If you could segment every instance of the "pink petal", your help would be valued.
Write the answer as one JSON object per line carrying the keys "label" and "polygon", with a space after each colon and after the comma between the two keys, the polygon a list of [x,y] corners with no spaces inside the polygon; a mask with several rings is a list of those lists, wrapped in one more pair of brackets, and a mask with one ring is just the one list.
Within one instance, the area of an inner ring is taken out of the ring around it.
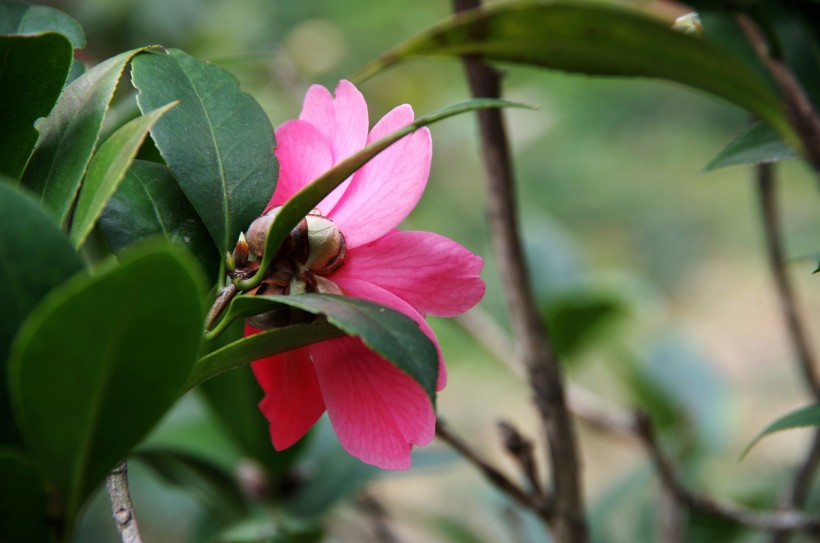
{"label": "pink petal", "polygon": [[[332,154],[329,141],[311,124],[301,120],[291,120],[280,125],[276,130],[277,147],[275,153],[279,161],[280,172],[275,192],[267,208],[284,204],[290,197],[327,170],[332,166]],[[327,210],[333,208],[327,205]]]}
{"label": "pink petal", "polygon": [[[425,127],[400,140],[378,155],[355,174],[346,191],[329,215],[337,222],[344,233],[349,247],[356,247],[377,239],[393,229],[409,214],[418,202],[424,190],[429,175],[432,151],[430,133]],[[394,109],[379,121],[368,137],[368,144],[405,126],[413,121],[413,109],[405,104]]]}
{"label": "pink petal", "polygon": [[[366,146],[369,122],[367,106],[363,96],[353,84],[343,80],[337,86],[334,99],[324,87],[317,85],[311,86],[306,95],[300,119],[310,123],[330,142],[332,157],[332,164],[336,164]],[[349,178],[324,199],[320,208],[329,212],[344,193],[349,182]]]}
{"label": "pink petal", "polygon": [[424,445],[431,441],[435,433],[435,415],[429,398],[417,383],[390,363],[369,350],[357,338],[342,338],[313,345],[314,363],[320,387],[324,396],[330,420],[343,447],[348,453],[367,463],[386,469],[409,469],[411,462],[410,453],[413,445]]}
{"label": "pink petal", "polygon": [[439,364],[436,390],[441,390],[446,386],[447,376],[446,368],[438,341],[433,331],[421,315],[409,304],[394,294],[383,288],[367,281],[351,277],[343,277],[335,274],[330,277],[342,290],[346,295],[370,300],[400,312],[414,319],[428,338],[433,342],[438,354]]}
{"label": "pink petal", "polygon": [[395,231],[371,243],[351,250],[345,264],[334,274],[334,278],[360,278],[386,289],[407,302],[423,315],[430,314],[449,317],[465,312],[480,301],[485,291],[485,285],[479,274],[483,266],[482,259],[455,242],[443,236],[427,232]]}
{"label": "pink petal", "polygon": [[[269,422],[269,430],[275,450],[285,450],[299,440],[313,425],[325,411],[325,407],[314,369],[310,360],[310,347],[305,347],[262,359],[252,363],[251,367],[257,380],[265,392],[265,396],[258,406]],[[256,332],[252,328],[246,327],[246,336],[251,331]]]}

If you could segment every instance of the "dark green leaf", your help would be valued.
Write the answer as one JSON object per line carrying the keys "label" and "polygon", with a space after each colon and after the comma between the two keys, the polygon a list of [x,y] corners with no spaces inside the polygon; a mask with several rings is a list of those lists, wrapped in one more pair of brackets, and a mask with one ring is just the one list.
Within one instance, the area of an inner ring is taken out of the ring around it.
{"label": "dark green leaf", "polygon": [[9,543],[16,542],[47,543],[50,539],[46,526],[46,491],[42,481],[26,458],[12,449],[0,448],[0,520],[0,541]]}
{"label": "dark green leaf", "polygon": [[4,0],[0,4],[0,35],[36,35],[48,33],[58,33],[64,35],[76,50],[85,47],[85,37],[81,26],[73,19],[61,11],[47,6],[33,5]]}
{"label": "dark green leaf", "polygon": [[70,237],[75,247],[79,248],[95,224],[108,200],[115,191],[126,173],[149,130],[160,117],[177,104],[171,103],[130,121],[120,128],[100,146],[89,164],[87,174],[79,194],[72,221]]}
{"label": "dark green leaf", "polygon": [[234,342],[203,357],[197,361],[185,387],[188,390],[205,381],[223,373],[262,358],[328,339],[339,337],[345,335],[335,327],[326,323],[316,323],[300,325],[288,326],[253,335]]}
{"label": "dark green leaf", "polygon": [[0,165],[0,173],[9,176],[14,182],[18,181],[38,138],[34,123],[38,118],[48,115],[55,103],[67,78],[73,57],[72,45],[64,35],[50,33],[37,36],[0,37],[0,90],[0,156],[4,157]]}
{"label": "dark green leaf", "polygon": [[139,56],[134,62],[132,78],[135,86],[139,89],[138,103],[143,113],[178,99],[181,104],[158,122],[150,132],[170,169],[210,232],[221,254],[231,248],[240,233],[264,210],[274,190],[278,174],[278,166],[273,151],[275,144],[272,127],[260,105],[249,95],[240,90],[236,79],[222,68],[196,60],[182,51],[172,49],[166,52]]}
{"label": "dark green leaf", "polygon": [[49,116],[38,124],[37,128],[40,133],[40,138],[22,177],[22,183],[38,195],[41,203],[61,224],[65,225],[73,202],[100,134],[104,118],[121,74],[129,60],[143,49],[137,49],[116,56],[103,62],[91,69],[67,86]]}
{"label": "dark green leaf", "polygon": [[186,246],[198,260],[208,277],[214,277],[219,266],[219,255],[205,227],[166,166],[152,162],[135,160],[100,216],[98,223],[107,242],[115,254],[119,254],[132,244],[157,236],[163,236],[172,243]]}
{"label": "dark green leaf", "polygon": [[738,165],[752,165],[799,158],[798,154],[784,142],[782,138],[769,126],[763,123],[758,123],[739,136],[733,141],[705,166],[704,172],[714,171],[721,168]]}
{"label": "dark green leaf", "polygon": [[568,293],[555,297],[550,297],[543,312],[553,346],[558,354],[563,357],[570,357],[576,354],[595,339],[598,333],[615,319],[624,314],[625,310],[622,302],[609,295],[582,291]]}
{"label": "dark green leaf", "polygon": [[278,309],[283,306],[292,307],[325,317],[328,323],[348,335],[360,338],[367,347],[389,361],[420,384],[434,404],[439,362],[436,348],[414,320],[399,312],[362,299],[324,294],[304,294],[295,296],[239,296],[232,301],[225,318],[242,317]]}
{"label": "dark green leaf", "polygon": [[209,509],[211,513],[226,522],[235,521],[248,513],[248,507],[233,474],[217,464],[200,456],[184,451],[165,448],[145,448],[130,457],[145,464],[166,482],[189,491],[193,490],[200,499]]}
{"label": "dark green leaf", "polygon": [[820,426],[820,405],[810,405],[791,412],[781,417],[769,425],[749,443],[741,455],[741,458],[745,457],[754,446],[763,438],[773,433],[785,430],[813,426]]}
{"label": "dark green leaf", "polygon": [[529,108],[524,105],[502,100],[484,98],[471,100],[450,106],[420,117],[405,127],[367,146],[363,149],[343,160],[292,196],[281,209],[269,227],[263,259],[260,263],[259,271],[250,279],[239,283],[241,290],[248,290],[259,284],[285,238],[297,224],[304,217],[325,197],[351,175],[382,151],[405,136],[421,128],[452,116],[485,108],[514,107]]}
{"label": "dark green leaf", "polygon": [[460,15],[398,46],[361,71],[357,78],[367,77],[405,58],[423,56],[470,56],[493,61],[512,62],[591,75],[644,77],[660,78],[680,83],[711,93],[747,109],[770,124],[790,143],[799,149],[799,142],[788,122],[778,97],[766,80],[731,53],[703,38],[674,31],[666,22],[614,7],[591,4],[580,5],[556,3],[510,3]]}
{"label": "dark green leaf", "polygon": [[200,286],[194,266],[163,245],[124,255],[119,266],[112,266],[92,276],[79,276],[47,297],[30,315],[21,328],[14,343],[9,364],[9,380],[15,414],[35,461],[50,481],[62,494],[69,520],[108,471],[140,441],[179,396],[198,352],[203,312],[200,301]]}
{"label": "dark green leaf", "polygon": [[83,268],[82,261],[55,223],[29,198],[0,181],[0,316],[0,362],[0,442],[18,441],[12,420],[6,385],[6,366],[10,345],[24,319],[46,294]]}

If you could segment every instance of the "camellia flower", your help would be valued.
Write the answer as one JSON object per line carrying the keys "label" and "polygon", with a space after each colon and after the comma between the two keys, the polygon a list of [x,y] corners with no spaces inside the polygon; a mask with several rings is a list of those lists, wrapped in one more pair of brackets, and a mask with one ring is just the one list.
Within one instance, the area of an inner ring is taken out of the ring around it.
{"label": "camellia flower", "polygon": [[[302,223],[305,248],[282,247],[259,294],[313,292],[339,294],[366,299],[399,311],[414,319],[439,350],[438,391],[446,385],[446,372],[434,333],[424,320],[425,315],[454,316],[474,306],[484,294],[484,284],[479,275],[483,260],[448,238],[428,232],[400,231],[395,228],[418,203],[427,182],[431,161],[431,139],[428,129],[420,129],[386,149],[338,187]],[[251,368],[266,394],[259,407],[269,421],[272,443],[278,451],[296,443],[326,410],[344,450],[363,461],[385,469],[409,469],[411,447],[429,443],[435,434],[435,415],[429,397],[417,382],[352,336],[317,343],[254,362]],[[413,121],[413,110],[408,104],[397,107],[382,118],[368,134],[368,112],[362,94],[350,83],[342,80],[336,89],[335,99],[325,87],[312,86],[307,93],[299,119],[286,122],[276,129],[280,173],[277,187],[259,227],[248,229],[248,244],[258,252],[260,240],[254,238],[254,230],[264,232],[278,206],[344,158]],[[264,327],[264,323],[250,319],[245,333],[257,332],[249,325]]]}

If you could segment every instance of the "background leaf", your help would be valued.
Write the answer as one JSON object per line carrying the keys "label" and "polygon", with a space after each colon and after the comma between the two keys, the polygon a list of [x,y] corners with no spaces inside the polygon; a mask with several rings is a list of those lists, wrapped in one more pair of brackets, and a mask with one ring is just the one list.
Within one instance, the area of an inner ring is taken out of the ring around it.
{"label": "background leaf", "polygon": [[789,146],[784,141],[771,127],[763,123],[758,123],[739,136],[726,147],[704,167],[704,172],[710,172],[721,168],[738,165],[751,165],[799,158],[798,154]]}
{"label": "background leaf", "polygon": [[0,4],[0,35],[37,35],[52,32],[61,34],[68,38],[74,49],[80,49],[85,47],[85,36],[81,26],[73,19],[61,11],[48,6],[34,5],[4,0]]}
{"label": "background leaf", "polygon": [[198,351],[203,313],[199,297],[200,285],[190,264],[164,246],[125,255],[120,265],[93,276],[80,276],[48,297],[26,320],[12,347],[9,376],[13,405],[22,431],[41,470],[61,493],[70,519],[107,471],[139,442],[178,397]]}
{"label": "background leaf", "polygon": [[222,68],[196,60],[180,50],[173,49],[160,53],[139,56],[134,62],[132,76],[134,85],[140,90],[137,100],[141,110],[146,112],[178,99],[180,105],[158,122],[152,130],[152,136],[164,159],[211,234],[221,254],[232,247],[239,235],[264,210],[274,190],[278,174],[278,165],[273,152],[275,145],[272,127],[261,107],[252,97],[240,90],[236,79]]}
{"label": "background leaf", "polygon": [[113,196],[109,200],[99,219],[98,224],[107,243],[115,254],[119,254],[129,246],[152,237],[163,237],[172,243],[186,247],[200,263],[208,277],[214,277],[218,271],[220,257],[206,228],[165,165],[136,159],[131,165]]}
{"label": "background leaf", "polygon": [[7,448],[0,448],[0,507],[0,541],[11,543],[25,541],[35,543],[44,543],[51,540],[46,529],[46,491],[42,481],[28,460],[18,452]]}
{"label": "background leaf", "polygon": [[820,426],[820,405],[810,405],[791,412],[781,417],[767,426],[762,432],[755,437],[743,451],[741,458],[745,457],[754,446],[763,438],[773,433],[785,430],[813,426]]}
{"label": "background leaf", "polygon": [[101,145],[89,164],[88,171],[77,201],[70,232],[70,238],[75,247],[79,248],[96,222],[110,196],[115,192],[150,129],[158,119],[177,103],[171,103],[130,121],[120,128]]}
{"label": "background leaf", "polygon": [[102,129],[102,124],[117,84],[128,61],[144,49],[136,49],[118,55],[103,62],[91,69],[67,86],[50,115],[36,126],[41,136],[20,182],[39,195],[40,204],[51,213],[62,225],[66,224],[69,212]]}
{"label": "background leaf", "polygon": [[73,57],[73,49],[67,38],[59,34],[50,33],[36,36],[0,36],[0,58],[4,59],[0,67],[0,127],[0,156],[4,157],[0,165],[0,173],[9,176],[14,182],[18,181],[38,138],[34,123],[38,118],[48,115],[57,99],[67,78]]}
{"label": "background leaf", "polygon": [[716,95],[751,111],[770,124],[790,143],[799,148],[798,141],[786,118],[778,98],[766,80],[731,53],[705,39],[672,30],[665,22],[613,7],[591,5],[519,3],[510,3],[493,8],[462,14],[398,46],[360,71],[355,78],[365,78],[405,58],[421,56],[470,56],[493,61],[514,62],[590,75],[653,77],[681,83]]}
{"label": "background leaf", "polygon": [[47,215],[27,196],[0,181],[0,316],[0,362],[0,443],[19,440],[19,435],[11,418],[11,411],[7,390],[7,362],[10,345],[22,322],[45,295],[84,267],[79,256],[51,218]]}

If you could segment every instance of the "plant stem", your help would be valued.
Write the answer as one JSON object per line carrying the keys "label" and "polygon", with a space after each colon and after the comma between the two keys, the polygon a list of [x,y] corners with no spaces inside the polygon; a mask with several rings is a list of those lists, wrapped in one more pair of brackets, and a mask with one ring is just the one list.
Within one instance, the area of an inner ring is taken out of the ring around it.
{"label": "plant stem", "polygon": [[127,476],[127,468],[126,461],[122,460],[110,473],[107,478],[106,484],[112,508],[113,517],[121,537],[122,543],[142,543],[133,506],[131,500]]}
{"label": "plant stem", "polygon": [[[562,374],[557,360],[546,336],[546,327],[537,309],[527,273],[518,229],[511,158],[501,112],[485,110],[478,113],[484,159],[489,191],[488,204],[493,248],[497,259],[513,327],[520,342],[521,354],[526,366],[535,404],[541,417],[548,444],[550,468],[554,490],[555,517],[551,527],[556,543],[582,543],[587,541],[587,530],[584,516],[583,495],[580,479],[580,466],[573,426],[565,402]],[[473,97],[499,98],[500,94],[500,76],[495,70],[474,58],[465,58],[464,62]],[[455,12],[479,8],[479,0],[454,0]]]}

